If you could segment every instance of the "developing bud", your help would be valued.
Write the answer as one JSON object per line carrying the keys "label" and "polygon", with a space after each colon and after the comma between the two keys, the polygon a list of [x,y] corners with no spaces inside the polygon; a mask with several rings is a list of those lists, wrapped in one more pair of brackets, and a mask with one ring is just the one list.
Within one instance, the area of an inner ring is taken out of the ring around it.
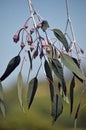
{"label": "developing bud", "polygon": [[30,50],[33,51],[34,50],[34,46],[33,42],[30,46]]}
{"label": "developing bud", "polygon": [[31,28],[30,31],[31,34],[34,33],[34,28]]}
{"label": "developing bud", "polygon": [[28,29],[26,28],[28,28],[28,23],[25,23],[24,28]]}
{"label": "developing bud", "polygon": [[41,57],[41,60],[44,55],[43,48],[40,53],[40,59]]}
{"label": "developing bud", "polygon": [[22,50],[25,46],[24,42],[22,42],[21,44],[21,48]]}
{"label": "developing bud", "polygon": [[13,38],[13,40],[16,44],[19,40],[19,33],[17,34],[15,34]]}
{"label": "developing bud", "polygon": [[40,27],[42,27],[42,23],[40,21],[37,25],[38,30]]}
{"label": "developing bud", "polygon": [[31,36],[27,38],[29,39],[27,41],[30,46],[33,42],[33,40]]}

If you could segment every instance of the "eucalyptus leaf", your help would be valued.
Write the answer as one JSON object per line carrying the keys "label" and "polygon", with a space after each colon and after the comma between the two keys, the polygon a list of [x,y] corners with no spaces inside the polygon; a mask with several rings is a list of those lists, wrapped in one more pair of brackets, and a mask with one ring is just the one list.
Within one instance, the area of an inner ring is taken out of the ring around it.
{"label": "eucalyptus leaf", "polygon": [[45,30],[46,32],[47,28],[49,28],[49,25],[47,21],[45,20],[43,21],[42,22],[42,26],[41,27],[44,32]]}
{"label": "eucalyptus leaf", "polygon": [[54,94],[54,87],[52,82],[49,82],[50,92],[51,102],[53,102]]}
{"label": "eucalyptus leaf", "polygon": [[28,49],[28,54],[30,62],[30,69],[32,69],[32,60],[31,55],[29,50]]}
{"label": "eucalyptus leaf", "polygon": [[3,95],[3,90],[2,85],[0,80],[0,108],[3,116],[5,117],[5,105]]}
{"label": "eucalyptus leaf", "polygon": [[23,80],[21,72],[21,70],[18,75],[17,84],[17,90],[19,102],[21,107],[24,113],[23,102]]}
{"label": "eucalyptus leaf", "polygon": [[46,74],[46,75],[49,81],[50,80],[52,83],[53,81],[53,79],[51,70],[49,64],[47,60],[45,60],[44,65],[45,70]]}
{"label": "eucalyptus leaf", "polygon": [[67,40],[65,36],[61,30],[57,29],[56,29],[51,30],[55,33],[54,34],[58,40],[62,43],[68,53],[69,49],[69,48]]}
{"label": "eucalyptus leaf", "polygon": [[51,113],[53,120],[53,124],[61,114],[63,110],[63,106],[62,101],[60,97],[59,95],[58,97],[57,93],[54,97],[54,100],[52,104],[52,113]]}
{"label": "eucalyptus leaf", "polygon": [[[80,69],[80,66],[76,58],[72,57],[73,60]],[[73,73],[80,82],[82,82],[84,81],[80,78],[74,73]]]}
{"label": "eucalyptus leaf", "polygon": [[74,128],[76,128],[76,126],[78,115],[80,108],[80,102],[77,107],[77,109],[75,113],[74,122]]}
{"label": "eucalyptus leaf", "polygon": [[76,64],[70,56],[64,53],[61,53],[60,58],[61,56],[61,60],[66,67],[71,71],[75,73],[77,76],[83,80],[86,80],[86,78],[84,74],[83,74],[81,70]]}
{"label": "eucalyptus leaf", "polygon": [[19,64],[20,62],[20,55],[18,55],[16,56],[10,60],[6,69],[4,73],[1,77],[0,80],[2,81],[10,75]]}
{"label": "eucalyptus leaf", "polygon": [[27,96],[28,100],[28,109],[29,109],[33,101],[34,97],[35,96],[38,85],[38,81],[37,77],[36,77],[32,79],[29,83]]}
{"label": "eucalyptus leaf", "polygon": [[75,76],[73,76],[70,86],[70,115],[72,113],[73,107],[74,96],[74,92],[75,82]]}
{"label": "eucalyptus leaf", "polygon": [[63,70],[62,66],[59,60],[55,59],[53,59],[52,62],[52,68],[54,72],[57,77],[58,78],[59,78],[61,86],[62,86],[62,89],[65,95],[66,95],[66,84],[64,79]]}

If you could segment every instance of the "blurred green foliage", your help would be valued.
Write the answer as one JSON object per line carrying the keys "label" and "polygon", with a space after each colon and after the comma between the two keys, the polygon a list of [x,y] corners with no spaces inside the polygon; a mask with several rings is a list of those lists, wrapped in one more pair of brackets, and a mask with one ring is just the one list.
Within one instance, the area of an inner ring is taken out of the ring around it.
{"label": "blurred green foliage", "polygon": [[[24,86],[24,94],[23,98],[24,102],[25,113],[23,113],[18,101],[17,92],[17,90],[16,85],[11,85],[11,87],[7,89],[4,89],[4,98],[6,105],[6,116],[4,119],[1,113],[0,114],[0,130],[20,130],[18,129],[25,130],[57,130],[57,129],[61,130],[73,129],[74,123],[74,115],[78,101],[79,101],[79,96],[82,88],[82,84],[79,83],[81,82],[77,82],[77,84],[75,94],[74,106],[73,113],[74,114],[70,115],[69,104],[68,104],[63,101],[64,107],[62,115],[59,117],[55,123],[55,124],[52,125],[51,110],[51,105],[49,91],[48,83],[46,82],[43,82],[39,83],[38,89],[36,94],[32,105],[30,109],[28,111],[27,106],[27,86]],[[82,129],[82,128],[86,128],[86,107],[85,107],[81,110],[83,111],[80,111],[77,123],[77,126]],[[81,105],[85,104],[86,100],[86,95],[84,95],[83,101]],[[67,86],[69,86],[70,81],[69,83],[68,81]]]}

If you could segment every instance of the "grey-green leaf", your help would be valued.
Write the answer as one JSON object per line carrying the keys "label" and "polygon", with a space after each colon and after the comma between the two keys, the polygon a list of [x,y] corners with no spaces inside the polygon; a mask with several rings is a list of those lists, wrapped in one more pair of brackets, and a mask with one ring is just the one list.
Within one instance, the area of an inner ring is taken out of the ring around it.
{"label": "grey-green leaf", "polygon": [[10,75],[15,69],[19,64],[21,59],[20,60],[20,55],[18,55],[16,56],[10,60],[5,71],[1,77],[0,78],[1,82],[2,81]]}
{"label": "grey-green leaf", "polygon": [[21,72],[21,70],[18,75],[17,84],[17,90],[19,102],[21,107],[24,113],[23,102],[23,80]]}
{"label": "grey-green leaf", "polygon": [[45,30],[46,32],[47,28],[49,28],[49,25],[47,21],[45,20],[43,21],[42,22],[42,26],[41,27],[44,32]]}
{"label": "grey-green leaf", "polygon": [[2,85],[0,80],[0,108],[3,115],[5,118],[5,106],[3,96],[3,90]]}
{"label": "grey-green leaf", "polygon": [[52,104],[52,113],[51,113],[53,120],[53,124],[61,114],[63,110],[63,106],[62,102],[61,97],[56,94],[54,98],[54,100]]}
{"label": "grey-green leaf", "polygon": [[52,83],[53,81],[53,79],[51,70],[49,64],[47,60],[45,60],[44,65],[45,70],[46,74],[46,75],[49,81],[50,80]]}
{"label": "grey-green leaf", "polygon": [[29,109],[33,101],[34,97],[35,96],[38,84],[38,80],[37,77],[34,78],[29,82],[28,91],[27,97],[28,95],[27,99],[28,97],[28,109]]}
{"label": "grey-green leaf", "polygon": [[75,77],[74,75],[71,81],[70,88],[70,115],[72,113],[73,107],[74,94],[75,81]]}
{"label": "grey-green leaf", "polygon": [[83,74],[81,70],[76,64],[70,56],[64,53],[61,53],[60,58],[61,56],[61,60],[66,67],[71,71],[75,73],[77,76],[83,80],[86,80],[86,78],[84,74]]}
{"label": "grey-green leaf", "polygon": [[63,91],[66,96],[66,86],[63,73],[63,69],[61,64],[59,60],[55,59],[53,59],[52,62],[52,68],[54,72],[57,77],[58,78],[59,78]]}
{"label": "grey-green leaf", "polygon": [[62,43],[68,53],[69,49],[69,48],[67,40],[65,36],[61,30],[57,29],[53,29],[54,34],[58,40]]}

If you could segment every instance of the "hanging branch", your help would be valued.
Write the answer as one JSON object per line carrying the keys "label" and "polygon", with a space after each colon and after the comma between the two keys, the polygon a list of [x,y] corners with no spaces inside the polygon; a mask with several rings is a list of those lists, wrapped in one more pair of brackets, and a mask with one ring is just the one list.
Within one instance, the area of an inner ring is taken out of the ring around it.
{"label": "hanging branch", "polygon": [[68,23],[69,25],[72,37],[72,44],[70,49],[74,48],[73,47],[74,44],[76,52],[77,56],[78,60],[79,59],[78,50],[76,45],[76,41],[73,27],[71,19],[69,12],[69,7],[68,0],[65,0],[66,6],[67,20],[67,22],[65,30],[65,35],[67,33]]}

